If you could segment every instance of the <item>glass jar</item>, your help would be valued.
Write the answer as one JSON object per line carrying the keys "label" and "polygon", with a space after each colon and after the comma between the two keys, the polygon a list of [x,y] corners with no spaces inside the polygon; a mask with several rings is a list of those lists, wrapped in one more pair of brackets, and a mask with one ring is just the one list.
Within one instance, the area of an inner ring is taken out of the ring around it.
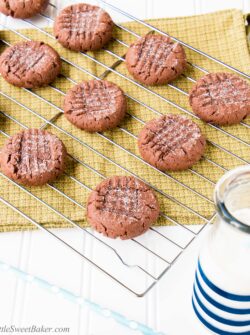
{"label": "glass jar", "polygon": [[250,335],[250,166],[240,167],[226,173],[217,184],[215,188],[214,199],[217,212],[216,222],[210,228],[208,235],[200,253],[195,278],[193,293],[193,307],[196,314],[202,323],[213,332],[221,335],[244,334]]}

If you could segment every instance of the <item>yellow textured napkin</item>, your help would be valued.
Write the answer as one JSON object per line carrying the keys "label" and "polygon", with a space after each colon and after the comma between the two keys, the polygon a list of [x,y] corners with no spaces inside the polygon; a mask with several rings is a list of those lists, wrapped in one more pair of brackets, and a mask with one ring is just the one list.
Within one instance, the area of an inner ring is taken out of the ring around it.
{"label": "yellow textured napkin", "polygon": [[[85,225],[85,205],[89,190],[102,180],[101,174],[107,177],[114,175],[134,174],[142,178],[155,188],[162,210],[170,219],[161,217],[156,224],[160,225],[171,224],[173,219],[182,224],[202,224],[211,217],[214,211],[212,199],[214,184],[223,175],[224,171],[243,164],[250,159],[249,142],[249,118],[243,122],[247,125],[223,127],[221,131],[189,116],[199,124],[209,141],[204,159],[188,171],[173,173],[161,173],[146,165],[140,159],[136,141],[136,137],[143,124],[131,116],[126,117],[120,128],[105,133],[101,136],[97,134],[89,134],[74,128],[61,114],[53,123],[65,131],[64,132],[48,124],[47,129],[58,135],[64,142],[70,154],[84,163],[84,166],[69,159],[66,172],[74,178],[63,176],[52,185],[36,188],[27,188],[27,193],[1,176],[0,196],[33,219],[47,227],[61,227],[70,226],[66,218]],[[149,22],[155,26],[249,74],[250,70],[250,60],[247,42],[244,16],[239,10],[228,10],[200,16],[153,20]],[[63,49],[53,38],[38,31],[26,29],[19,32],[28,38],[45,41],[58,50],[62,57],[78,66],[78,69],[63,61],[62,74],[78,82],[92,77],[80,70],[83,68],[98,76],[103,75],[107,68],[117,62],[117,58],[104,51],[88,53],[106,66],[95,63],[83,55]],[[113,81],[122,87],[127,94],[141,101],[151,108],[142,106],[128,98],[128,113],[146,122],[157,116],[156,110],[160,113],[169,113],[186,114],[162,99],[138,87],[133,83],[123,78],[122,75],[129,76],[123,63],[116,65],[115,69],[119,74],[112,72],[106,73],[106,79]],[[60,112],[53,105],[61,107],[63,95],[50,87],[29,91],[12,87],[0,78],[0,84],[3,92],[48,120]],[[41,127],[44,121],[28,110],[0,95],[0,110],[28,127]],[[10,231],[35,228],[25,218],[0,202],[0,231]],[[164,86],[149,88],[191,112],[188,102],[187,96],[170,87]],[[226,70],[223,67],[186,48],[188,60],[210,71]],[[23,128],[0,113],[0,129],[7,134],[12,135]],[[10,44],[22,40],[21,36],[9,31],[1,31],[1,39]],[[129,45],[136,37],[117,28],[114,36]],[[124,55],[127,48],[114,40],[106,48],[120,56]],[[61,77],[54,82],[53,86],[65,92],[74,84]],[[183,77],[172,83],[187,93],[192,86],[192,82]],[[129,23],[125,26],[142,36],[150,30],[138,23]],[[185,75],[196,79],[204,74],[189,65]],[[28,191],[52,207],[50,209],[30,195]],[[7,138],[0,133],[0,147]],[[67,197],[74,199],[75,203],[71,202]],[[1,51],[6,47],[2,42]],[[42,99],[49,100],[51,104],[47,103]],[[63,215],[58,215],[57,210]],[[79,140],[73,140],[72,136]]]}

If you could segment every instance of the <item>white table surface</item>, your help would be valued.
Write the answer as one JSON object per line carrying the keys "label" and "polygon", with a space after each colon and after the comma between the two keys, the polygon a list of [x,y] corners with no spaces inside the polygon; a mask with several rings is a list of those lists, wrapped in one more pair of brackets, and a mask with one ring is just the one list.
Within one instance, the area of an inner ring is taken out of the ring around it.
{"label": "white table surface", "polygon": [[[35,232],[7,233],[0,235],[0,259],[33,274],[38,275],[77,294],[120,312],[130,318],[144,323],[153,328],[166,334],[177,335],[204,335],[208,334],[207,330],[198,322],[193,314],[191,306],[191,295],[194,272],[198,253],[205,231],[201,235],[178,260],[174,266],[144,298],[137,298],[121,288],[78,257],[69,250],[40,231]],[[0,327],[13,325],[17,326],[42,325],[49,327],[67,327],[71,330],[66,334],[75,335],[132,335],[136,333],[115,324],[109,320],[98,317],[85,309],[81,309],[69,302],[6,274],[0,272]],[[239,8],[250,12],[250,0],[223,0],[217,1],[199,0],[106,0],[138,17],[143,18],[199,14],[227,8]],[[82,248],[94,252],[96,246],[90,238],[84,237],[75,229],[61,230],[58,235],[72,240]],[[58,1],[51,1],[61,7],[77,1]],[[118,21],[122,18],[112,14],[113,19]],[[164,226],[161,231],[168,230]],[[1,17],[1,23],[6,19]]]}

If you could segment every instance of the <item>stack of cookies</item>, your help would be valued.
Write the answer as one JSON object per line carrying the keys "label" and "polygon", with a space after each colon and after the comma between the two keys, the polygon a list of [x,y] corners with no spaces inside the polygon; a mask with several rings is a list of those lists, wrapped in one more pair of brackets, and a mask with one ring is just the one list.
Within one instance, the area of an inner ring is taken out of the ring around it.
{"label": "stack of cookies", "polygon": [[[93,228],[107,236],[114,238],[129,239],[144,233],[157,219],[160,213],[158,201],[152,190],[141,181],[133,177],[119,177],[115,176],[105,180],[90,194],[87,206],[87,219]],[[205,150],[206,140],[197,124],[183,115],[166,114],[145,124],[138,137],[138,145],[141,156],[149,164],[160,170],[178,171],[190,168],[201,159]],[[2,149],[0,159],[1,169],[8,177],[17,182],[28,186],[43,185],[53,181],[65,170],[67,153],[65,146],[58,137],[44,130],[36,129],[28,129],[9,138]],[[65,96],[63,107],[65,118],[75,126],[87,132],[102,132],[116,127],[121,123],[127,112],[126,94],[116,84],[103,80],[92,80],[82,82],[71,88]],[[189,94],[189,101],[194,113],[204,121],[220,126],[239,123],[250,114],[250,87],[246,81],[231,73],[211,73],[198,80]],[[141,85],[165,85],[182,75],[187,66],[186,54],[181,44],[173,41],[169,37],[150,33],[140,38],[128,48],[125,61],[128,71]],[[4,51],[0,57],[0,73],[6,81],[13,85],[30,89],[49,85],[61,72],[61,60],[59,54],[50,46],[40,41],[29,41],[15,44]],[[99,50],[111,41],[114,24],[109,14],[99,7],[81,3],[66,7],[59,14],[55,21],[54,28],[54,36],[62,46],[73,51],[82,52]],[[38,13],[49,5],[47,0],[28,0],[24,2],[0,0],[0,11],[15,18],[28,18]]]}

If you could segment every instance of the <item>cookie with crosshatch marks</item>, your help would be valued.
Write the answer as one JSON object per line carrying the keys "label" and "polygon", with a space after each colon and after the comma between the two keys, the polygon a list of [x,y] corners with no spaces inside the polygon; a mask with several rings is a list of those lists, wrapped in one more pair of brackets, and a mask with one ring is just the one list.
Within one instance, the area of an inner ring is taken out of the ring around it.
{"label": "cookie with crosshatch marks", "polygon": [[140,153],[144,160],[150,164],[161,170],[170,170],[174,171],[187,169],[201,159],[205,149],[205,139],[198,125],[186,117],[178,115],[168,114],[152,120],[148,122],[139,134],[138,143]]}
{"label": "cookie with crosshatch marks", "polygon": [[250,85],[244,80],[235,74],[227,73],[212,73],[206,75],[199,80],[190,92],[189,101],[194,113],[200,117],[204,121],[219,125],[227,125],[239,123],[250,114]]}
{"label": "cookie with crosshatch marks", "polygon": [[125,116],[127,108],[126,99],[124,93],[118,86],[111,82],[103,80],[91,80],[89,81],[85,81],[73,87],[66,95],[64,102],[64,113],[67,119],[78,128],[91,132],[104,131],[116,127]]}
{"label": "cookie with crosshatch marks", "polygon": [[54,35],[63,46],[74,51],[80,51],[99,50],[106,44],[109,42],[112,36],[113,26],[113,22],[109,14],[99,7],[83,3],[67,6],[59,14],[55,21],[54,30]]}
{"label": "cookie with crosshatch marks", "polygon": [[159,215],[159,205],[156,197],[153,191],[145,184],[141,181],[131,176],[114,176],[101,182],[90,194],[87,205],[87,219],[93,228],[106,236],[113,238],[130,239],[140,235],[147,231],[152,224],[156,221]]}
{"label": "cookie with crosshatch marks", "polygon": [[61,62],[59,54],[51,47],[43,42],[35,41],[18,42],[12,46],[7,48],[0,56],[0,72],[6,81],[15,86],[29,88],[35,88],[45,86],[52,82],[60,72],[61,68]]}
{"label": "cookie with crosshatch marks", "polygon": [[0,157],[0,165],[3,172],[5,174],[10,178],[18,183],[30,186],[36,186],[43,185],[49,182],[51,182],[63,172],[65,167],[65,162],[67,153],[63,142],[56,136],[47,131],[38,129],[27,129],[9,138],[2,149]]}
{"label": "cookie with crosshatch marks", "polygon": [[39,13],[44,10],[47,6],[49,2],[49,0],[0,0],[0,12],[8,16],[11,16],[15,18],[29,18]]}
{"label": "cookie with crosshatch marks", "polygon": [[184,70],[186,66],[186,57],[184,49],[180,44],[173,41],[169,37],[161,35],[149,34],[143,37],[142,37],[130,46],[126,55],[126,65],[128,70],[132,76],[143,84],[152,85],[167,83],[177,78]]}

